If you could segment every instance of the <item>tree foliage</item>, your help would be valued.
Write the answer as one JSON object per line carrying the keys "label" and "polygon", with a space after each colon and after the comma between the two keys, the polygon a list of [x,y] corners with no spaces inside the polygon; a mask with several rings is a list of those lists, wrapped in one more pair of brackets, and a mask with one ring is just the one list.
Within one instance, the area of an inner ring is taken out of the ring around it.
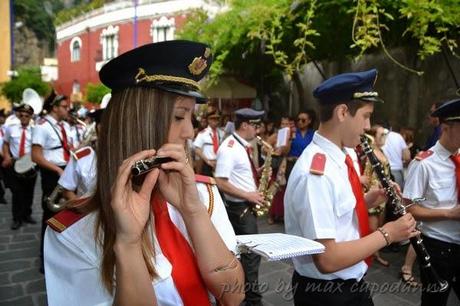
{"label": "tree foliage", "polygon": [[106,0],[94,0],[90,1],[74,1],[75,6],[59,11],[54,20],[54,25],[58,26],[64,23],[73,19],[74,18],[101,7],[107,2],[110,2]]}
{"label": "tree foliage", "polygon": [[[306,62],[320,60],[334,60],[346,58],[360,59],[364,54],[378,50],[382,48],[391,60],[395,61],[388,52],[387,47],[414,45],[421,60],[440,52],[445,45],[454,54],[458,47],[457,42],[460,37],[460,0],[324,0],[298,0],[294,1],[282,0],[267,0],[263,1],[251,0],[229,0],[229,8],[211,19],[202,11],[197,11],[180,33],[182,37],[209,43],[213,48],[216,64],[212,68],[211,75],[212,79],[224,72],[247,74],[245,70],[253,68],[258,64],[275,74],[281,71],[288,75],[294,74]],[[256,57],[262,52],[269,56],[260,61]],[[254,61],[248,64],[246,58]]]}
{"label": "tree foliage", "polygon": [[93,103],[101,103],[103,96],[111,91],[109,88],[102,84],[96,84],[88,83],[86,89],[87,100]]}
{"label": "tree foliage", "polygon": [[27,88],[31,88],[35,90],[40,96],[44,97],[48,95],[51,91],[51,87],[49,83],[42,81],[41,76],[40,68],[36,67],[26,67],[18,70],[18,76],[7,82],[2,85],[1,92],[10,102],[15,103],[19,103],[22,99],[22,95],[23,91]]}

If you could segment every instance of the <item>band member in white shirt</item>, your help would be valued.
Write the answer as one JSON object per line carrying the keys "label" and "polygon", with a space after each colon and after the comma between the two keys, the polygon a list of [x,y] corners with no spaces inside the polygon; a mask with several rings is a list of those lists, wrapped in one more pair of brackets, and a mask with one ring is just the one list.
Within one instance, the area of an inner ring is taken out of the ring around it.
{"label": "band member in white shirt", "polygon": [[296,288],[294,295],[294,304],[299,306],[348,305],[364,306],[373,305],[372,298],[363,278],[374,253],[390,243],[407,239],[416,235],[414,219],[409,213],[395,221],[387,223],[371,234],[369,227],[368,209],[380,203],[380,198],[383,194],[383,189],[375,189],[364,195],[356,168],[357,156],[352,149],[360,144],[360,137],[370,126],[370,118],[376,102],[382,101],[373,89],[377,74],[376,69],[362,72],[340,74],[325,81],[317,87],[313,93],[319,102],[320,125],[311,142],[298,159],[291,173],[286,190],[285,199],[285,227],[288,234],[299,235],[319,242],[326,246],[324,253],[311,256],[293,257],[294,269],[291,288]]}
{"label": "band member in white shirt", "polygon": [[[243,298],[243,271],[235,255],[236,239],[215,185],[210,178],[197,180],[207,182],[198,184],[185,149],[187,139],[193,137],[191,118],[196,104],[206,101],[197,82],[207,73],[212,61],[210,47],[200,43],[173,40],[145,45],[127,52],[105,64],[99,73],[102,83],[112,89],[112,98],[103,115],[97,148],[97,180],[95,194],[84,201],[76,201],[75,206],[59,213],[49,221],[45,242],[46,281],[48,305],[210,305],[216,301],[223,305],[239,305]],[[141,176],[133,177],[132,170],[137,161],[148,159],[155,156],[168,157],[168,161]]]}
{"label": "band member in white shirt", "polygon": [[218,149],[224,137],[224,132],[219,127],[219,121],[220,115],[216,112],[209,112],[207,116],[208,127],[199,132],[193,144],[196,153],[200,158],[204,162],[201,170],[202,175],[212,176],[216,165],[216,157]]}
{"label": "band member in white shirt", "polygon": [[[215,177],[220,190],[225,194],[228,214],[233,227],[237,235],[246,234],[258,234],[257,216],[253,209],[256,204],[262,205],[263,201],[263,196],[258,191],[258,174],[252,156],[252,147],[249,142],[256,137],[256,131],[264,113],[263,111],[257,111],[247,108],[236,110],[235,132],[226,138],[218,150]],[[258,273],[260,262],[260,256],[252,253],[241,255],[241,261],[245,272],[246,292],[245,305],[261,305],[261,295],[258,282]]]}
{"label": "band member in white shirt", "polygon": [[433,267],[442,279],[446,280],[449,284],[449,288],[442,292],[429,290],[433,280],[428,279],[425,274],[421,272],[422,288],[422,306],[435,305],[446,306],[451,288],[460,299],[460,207],[459,203],[460,191],[460,98],[440,105],[432,114],[433,117],[438,117],[441,123],[441,135],[438,141],[429,150],[420,152],[409,166],[406,183],[403,193],[404,197],[408,199],[424,198],[418,205],[412,205],[409,209],[416,219],[421,221],[419,227],[422,233],[423,242],[430,256]]}
{"label": "band member in white shirt", "polygon": [[[71,142],[69,124],[64,120],[68,117],[69,102],[66,96],[58,95],[53,91],[50,96],[45,99],[43,108],[47,113],[44,117],[38,120],[38,124],[35,126],[32,137],[32,159],[39,167],[41,176],[42,198],[42,206],[43,212],[41,238],[41,258],[43,258],[43,238],[46,227],[46,221],[54,214],[48,207],[46,199],[52,192],[55,188],[58,180],[70,158],[71,152]],[[43,271],[43,264],[39,270]]]}
{"label": "band member in white shirt", "polygon": [[[16,116],[20,121],[20,124],[14,124],[7,127],[5,131],[3,146],[3,153],[4,159],[1,165],[10,173],[9,177],[11,181],[12,203],[12,208],[13,222],[10,229],[16,230],[21,226],[23,222],[33,224],[37,222],[31,217],[34,191],[37,173],[30,157],[31,153],[32,133],[33,128],[30,123],[34,112],[33,108],[29,105],[24,103],[14,108]],[[14,163],[20,159],[26,159],[29,161],[24,165],[29,166],[18,174],[13,167]]]}

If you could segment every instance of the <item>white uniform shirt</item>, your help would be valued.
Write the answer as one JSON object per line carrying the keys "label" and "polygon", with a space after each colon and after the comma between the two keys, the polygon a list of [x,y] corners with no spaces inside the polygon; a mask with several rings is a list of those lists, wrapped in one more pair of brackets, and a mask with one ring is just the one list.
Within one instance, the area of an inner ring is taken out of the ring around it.
{"label": "white uniform shirt", "polygon": [[[62,145],[61,140],[62,135],[60,127],[55,119],[52,116],[48,115],[43,119],[41,119],[34,129],[32,139],[32,144],[41,146],[43,150],[43,154],[45,159],[50,162],[56,165],[61,166],[65,166],[66,164],[64,157]],[[67,136],[67,142],[70,149],[71,143],[69,124],[67,122],[63,121],[64,128],[66,132]],[[45,119],[49,120],[49,122],[45,120]]]}
{"label": "white uniform shirt", "polygon": [[[76,191],[77,196],[81,196],[86,194],[91,193],[95,190],[96,180],[96,155],[94,151],[91,147],[84,147],[75,152],[75,153],[65,168],[63,173],[60,177],[58,183],[60,185],[66,189],[72,191]],[[91,150],[89,154],[77,159],[74,156],[78,156],[78,153],[88,149]]]}
{"label": "white uniform shirt", "polygon": [[401,134],[391,131],[390,131],[386,139],[385,144],[382,149],[389,162],[391,170],[403,170],[403,150],[407,148],[407,144]]}
{"label": "white uniform shirt", "polygon": [[[4,125],[0,126],[0,148],[4,147],[3,146],[5,131],[6,127],[7,126]],[[3,156],[3,148],[1,151],[1,155]]]}
{"label": "white uniform shirt", "polygon": [[[19,157],[20,143],[22,135],[23,129],[21,124],[9,125],[11,126],[6,127],[3,140],[9,144],[10,152],[14,159],[18,159]],[[32,137],[33,129],[30,124],[26,128],[24,152],[26,154],[31,154],[31,149]]]}
{"label": "white uniform shirt", "polygon": [[[199,133],[196,137],[195,141],[193,142],[193,146],[196,148],[200,148],[202,151],[204,156],[209,160],[216,160],[216,154],[214,151],[213,143],[212,139],[213,133],[212,128],[208,126],[208,127]],[[217,128],[217,133],[218,141],[219,145],[222,141],[224,136],[224,132],[221,129]]]}
{"label": "white uniform shirt", "polygon": [[[316,132],[311,143],[303,152],[297,161],[291,173],[287,186],[284,199],[285,207],[285,223],[286,233],[303,237],[314,240],[321,239],[333,239],[337,242],[342,242],[360,239],[358,220],[355,212],[356,200],[348,176],[348,171],[345,162],[345,153],[333,143]],[[301,275],[312,278],[328,280],[335,279],[361,279],[367,271],[367,266],[363,260],[350,267],[328,274],[321,273],[316,267],[311,256],[293,257],[294,269]],[[323,176],[310,173],[310,169],[313,156],[317,153],[325,154],[326,160]]]}
{"label": "white uniform shirt", "polygon": [[[449,157],[452,154],[442,146],[439,141],[429,150],[433,151],[433,154],[419,161],[415,159],[410,163],[404,190],[403,195],[407,199],[424,198],[426,199],[420,203],[421,206],[432,209],[450,209],[458,205],[458,192],[456,183],[455,166],[453,162]],[[450,220],[442,220],[440,221],[422,221],[419,227],[422,233],[426,236],[446,242],[460,244],[460,221]]]}
{"label": "white uniform shirt", "polygon": [[85,128],[80,124],[75,124],[77,125],[69,125],[70,130],[70,134],[69,137],[71,140],[72,146],[73,148],[77,148],[79,147],[82,140],[85,132]]}
{"label": "white uniform shirt", "polygon": [[[249,143],[235,133],[225,139],[219,148],[217,155],[217,162],[214,176],[218,178],[227,178],[232,185],[247,192],[253,192],[257,190],[253,175],[250,161],[245,148]],[[237,202],[245,201],[243,199],[237,198],[225,193],[225,197],[230,201]],[[237,136],[241,143],[235,138]]]}
{"label": "white uniform shirt", "polygon": [[[65,305],[70,306],[90,305],[107,306],[113,304],[113,297],[103,287],[100,276],[101,250],[94,240],[94,229],[96,217],[96,213],[91,213],[78,221],[60,234],[49,227],[46,230],[44,245],[44,257],[46,274],[45,278],[47,290],[48,305],[53,306]],[[154,263],[155,269],[159,276],[152,283],[156,295],[158,306],[179,306],[183,305],[182,301],[171,276],[172,266],[162,253],[158,243],[155,238],[155,256]],[[211,220],[229,250],[236,253],[236,238],[232,227],[228,219],[225,208],[215,185],[211,188],[214,196],[214,208]],[[182,217],[172,205],[168,204],[168,210],[172,221],[190,243],[190,240]],[[201,200],[206,206],[210,203],[206,184],[196,183]]]}

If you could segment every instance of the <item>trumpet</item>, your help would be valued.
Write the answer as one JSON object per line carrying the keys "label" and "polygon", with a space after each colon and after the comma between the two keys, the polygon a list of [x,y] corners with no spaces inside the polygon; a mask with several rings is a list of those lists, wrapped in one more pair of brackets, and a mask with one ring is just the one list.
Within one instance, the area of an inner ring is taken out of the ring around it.
{"label": "trumpet", "polygon": [[141,160],[135,162],[131,169],[131,174],[134,176],[139,176],[159,167],[161,164],[173,161],[175,160],[169,157],[155,156],[150,158]]}

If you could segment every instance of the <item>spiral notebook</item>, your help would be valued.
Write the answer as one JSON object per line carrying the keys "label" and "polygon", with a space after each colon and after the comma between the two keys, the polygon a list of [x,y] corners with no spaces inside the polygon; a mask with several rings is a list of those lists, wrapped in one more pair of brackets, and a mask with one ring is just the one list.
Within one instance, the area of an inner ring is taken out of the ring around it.
{"label": "spiral notebook", "polygon": [[315,241],[302,237],[280,233],[270,233],[268,234],[238,235],[237,236],[238,245],[241,252],[253,252],[267,258],[268,261],[275,261],[300,256],[323,253],[325,249],[324,245]]}

